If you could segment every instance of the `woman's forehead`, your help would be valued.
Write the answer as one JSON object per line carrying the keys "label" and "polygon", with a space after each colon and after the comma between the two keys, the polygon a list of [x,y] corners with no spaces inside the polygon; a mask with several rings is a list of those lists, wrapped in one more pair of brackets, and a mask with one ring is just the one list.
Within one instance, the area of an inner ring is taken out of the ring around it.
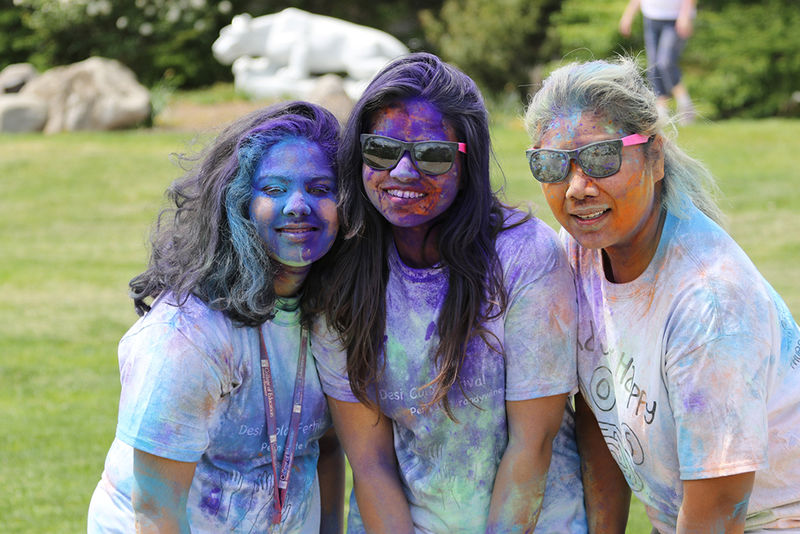
{"label": "woman's forehead", "polygon": [[367,126],[371,131],[387,128],[391,130],[400,129],[421,134],[424,132],[437,131],[450,135],[455,131],[451,123],[434,104],[423,98],[415,97],[390,101],[375,111],[368,117]]}
{"label": "woman's forehead", "polygon": [[571,110],[557,115],[548,122],[543,125],[540,137],[542,138],[567,135],[572,137],[583,136],[606,135],[613,136],[623,134],[622,128],[609,118],[606,114],[593,110]]}

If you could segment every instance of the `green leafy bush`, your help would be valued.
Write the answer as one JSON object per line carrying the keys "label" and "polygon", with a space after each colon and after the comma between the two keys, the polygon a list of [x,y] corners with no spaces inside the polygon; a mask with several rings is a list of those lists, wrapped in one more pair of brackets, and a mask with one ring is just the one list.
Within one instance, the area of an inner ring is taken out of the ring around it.
{"label": "green leafy bush", "polygon": [[740,5],[728,3],[717,10],[707,9],[699,12],[695,31],[684,54],[687,74],[687,84],[695,99],[709,103],[713,107],[714,117],[761,117],[779,115],[800,116],[800,103],[797,98],[800,88],[800,10],[796,0],[763,0],[762,2]]}
{"label": "green leafy bush", "polygon": [[211,44],[218,35],[219,28],[228,22],[235,7],[231,1],[216,2],[212,4],[206,0],[137,0],[122,2],[107,0],[14,0],[20,10],[23,23],[35,36],[37,47],[28,60],[41,69],[80,61],[94,55],[117,59],[132,69],[143,84],[151,86],[167,75],[176,86],[188,87],[207,84],[214,80],[231,78],[230,69],[213,60],[210,55]]}
{"label": "green leafy bush", "polygon": [[423,10],[420,15],[425,35],[443,57],[457,65],[470,75],[481,87],[491,92],[498,92],[516,89],[525,94],[531,81],[531,69],[548,55],[547,32],[551,16],[559,9],[562,0],[445,0],[438,15],[434,10]]}
{"label": "green leafy bush", "polygon": [[35,47],[33,32],[22,24],[22,11],[14,8],[11,0],[0,0],[0,68],[10,64],[28,61],[28,58]]}
{"label": "green leafy bush", "polygon": [[624,38],[619,33],[617,24],[628,0],[610,0],[602,2],[587,2],[579,0],[564,0],[560,11],[552,17],[552,30],[549,35],[554,42],[554,53],[550,62],[557,62],[606,58],[616,53],[635,52],[641,45],[641,17],[637,17],[632,38]]}

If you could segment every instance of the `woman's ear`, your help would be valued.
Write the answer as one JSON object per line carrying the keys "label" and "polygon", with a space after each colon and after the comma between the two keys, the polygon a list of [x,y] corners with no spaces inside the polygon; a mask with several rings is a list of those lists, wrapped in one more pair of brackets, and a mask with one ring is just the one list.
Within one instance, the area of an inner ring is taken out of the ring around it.
{"label": "woman's ear", "polygon": [[664,178],[664,167],[665,153],[664,148],[665,140],[663,136],[656,134],[647,148],[647,159],[650,173],[656,183]]}

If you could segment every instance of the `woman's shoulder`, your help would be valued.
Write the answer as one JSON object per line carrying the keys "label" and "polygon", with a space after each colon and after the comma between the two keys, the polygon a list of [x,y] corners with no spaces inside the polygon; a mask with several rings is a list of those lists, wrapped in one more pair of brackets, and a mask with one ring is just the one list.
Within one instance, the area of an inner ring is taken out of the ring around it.
{"label": "woman's shoulder", "polygon": [[672,270],[683,271],[685,278],[699,282],[712,282],[722,280],[751,286],[755,280],[761,278],[759,271],[744,251],[724,229],[695,208],[684,219],[670,214],[664,229],[671,221],[673,227],[669,231],[667,247],[664,252],[664,263],[671,266]]}
{"label": "woman's shoulder", "polygon": [[560,257],[563,253],[563,247],[555,231],[544,222],[528,212],[513,208],[504,208],[502,212],[504,221],[503,226],[497,237],[495,247],[500,255],[516,252],[523,256],[535,255],[539,257],[549,257],[554,255]]}
{"label": "woman's shoulder", "polygon": [[496,238],[495,247],[500,261],[506,274],[510,275],[527,273],[526,278],[537,278],[558,269],[568,269],[564,249],[555,231],[542,221],[530,214],[516,209],[507,208],[503,210],[504,222],[503,228]]}
{"label": "woman's shoulder", "polygon": [[166,292],[159,296],[153,303],[150,310],[134,324],[122,338],[121,345],[130,340],[143,337],[153,338],[150,334],[159,333],[157,338],[166,342],[177,337],[185,338],[197,345],[207,345],[213,342],[217,344],[226,339],[230,338],[232,323],[222,312],[213,309],[206,303],[196,296],[191,294],[182,299],[170,292]]}
{"label": "woman's shoulder", "polygon": [[661,289],[673,302],[675,310],[700,309],[706,314],[706,324],[728,325],[732,330],[737,325],[758,323],[773,315],[773,291],[743,249],[720,227],[697,210],[686,218],[676,218],[656,274]]}

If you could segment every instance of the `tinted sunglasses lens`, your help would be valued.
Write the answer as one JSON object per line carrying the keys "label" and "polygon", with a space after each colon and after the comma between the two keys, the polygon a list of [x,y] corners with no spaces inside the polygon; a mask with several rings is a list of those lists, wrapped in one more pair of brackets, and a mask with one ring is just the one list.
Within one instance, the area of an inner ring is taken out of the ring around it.
{"label": "tinted sunglasses lens", "polygon": [[452,145],[436,142],[421,142],[414,145],[413,153],[418,169],[427,174],[436,175],[445,173],[452,167],[455,157],[455,151]]}
{"label": "tinted sunglasses lens", "polygon": [[561,181],[566,177],[569,161],[567,155],[563,153],[549,150],[537,150],[531,152],[529,158],[530,169],[535,179],[544,183],[553,183]]}
{"label": "tinted sunglasses lens", "polygon": [[365,163],[372,168],[379,170],[383,170],[391,168],[399,161],[403,150],[402,145],[391,139],[380,137],[369,137],[364,140],[362,146],[362,157]]}
{"label": "tinted sunglasses lens", "polygon": [[619,171],[621,164],[621,148],[622,146],[620,141],[610,141],[608,142],[601,142],[587,147],[580,151],[578,155],[578,161],[581,167],[586,174],[592,177],[599,178],[607,177],[612,175]]}

